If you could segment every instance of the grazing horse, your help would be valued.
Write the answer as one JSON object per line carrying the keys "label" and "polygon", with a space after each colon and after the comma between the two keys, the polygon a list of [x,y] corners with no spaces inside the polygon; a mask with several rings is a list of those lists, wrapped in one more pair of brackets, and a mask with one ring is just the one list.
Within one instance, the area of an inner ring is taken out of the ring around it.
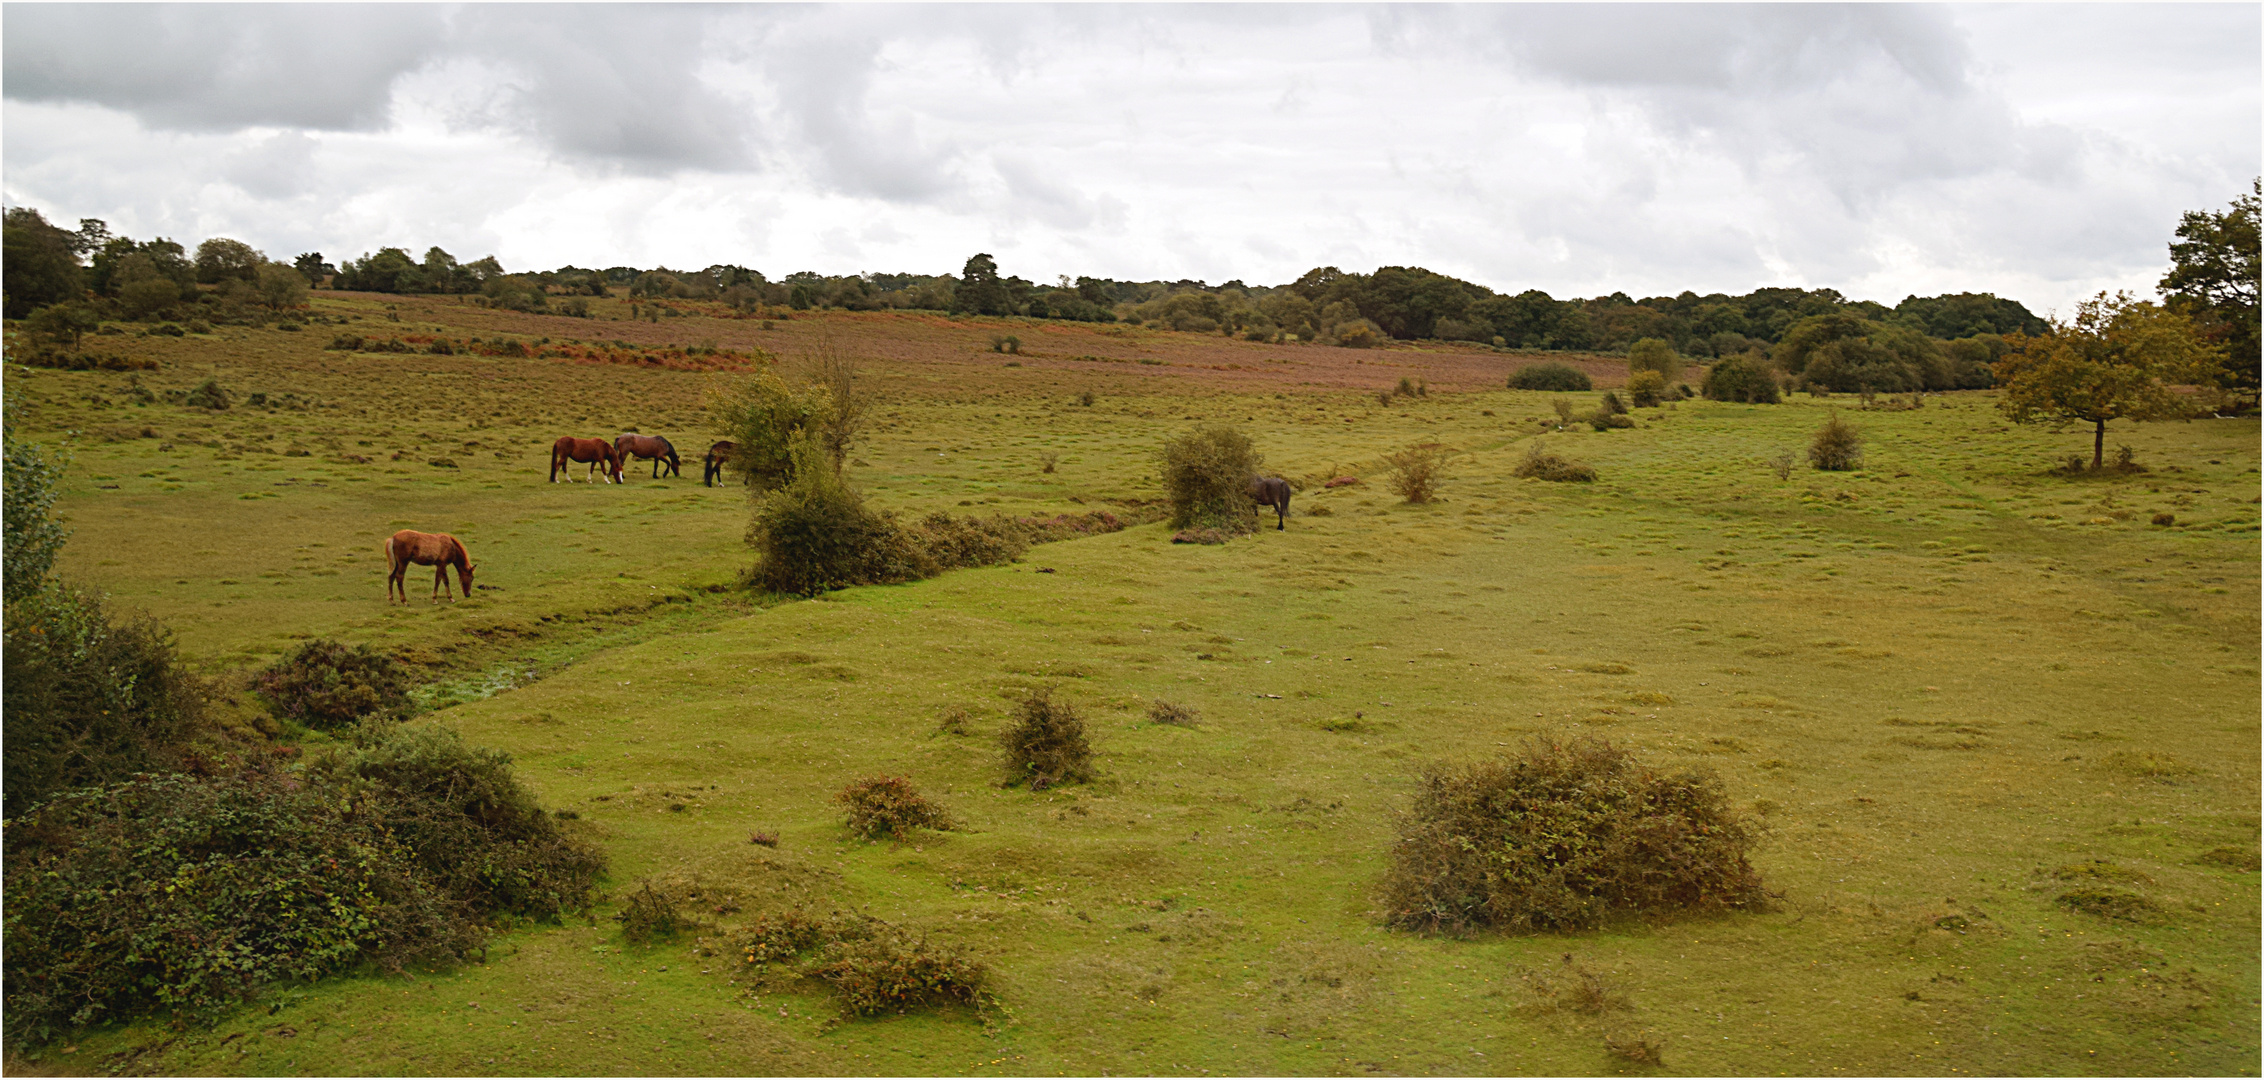
{"label": "grazing horse", "polygon": [[389,564],[388,599],[390,604],[398,590],[402,604],[409,603],[403,578],[410,564],[435,566],[436,573],[432,599],[437,599],[443,589],[449,586],[447,571],[452,566],[456,568],[464,597],[469,598],[475,569],[463,544],[451,535],[402,530],[390,537],[385,546]]}
{"label": "grazing horse", "polygon": [[703,472],[703,485],[712,487],[722,476],[723,469],[737,448],[734,441],[720,441],[711,445],[705,456]]}
{"label": "grazing horse", "polygon": [[1271,507],[1277,510],[1277,531],[1285,530],[1285,522],[1291,494],[1291,488],[1287,480],[1277,477],[1254,477],[1246,489],[1248,495],[1257,506]]}
{"label": "grazing horse", "polygon": [[561,471],[567,471],[570,483],[570,463],[590,463],[588,479],[593,482],[598,464],[603,463],[607,469],[607,482],[620,482],[621,459],[611,444],[596,438],[584,439],[567,436],[554,441],[551,458],[550,481],[555,483]]}
{"label": "grazing horse", "polygon": [[680,476],[680,460],[672,445],[663,437],[634,434],[624,434],[617,437],[612,446],[621,464],[626,464],[631,456],[641,459],[651,459],[653,463],[653,478],[658,480],[665,465],[669,475]]}

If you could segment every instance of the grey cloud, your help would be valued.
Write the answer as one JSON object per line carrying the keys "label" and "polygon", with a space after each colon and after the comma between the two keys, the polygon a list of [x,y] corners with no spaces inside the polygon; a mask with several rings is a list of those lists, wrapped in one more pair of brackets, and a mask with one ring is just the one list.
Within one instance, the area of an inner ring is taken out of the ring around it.
{"label": "grey cloud", "polygon": [[312,156],[318,144],[316,140],[299,131],[287,131],[270,137],[228,156],[222,167],[224,177],[251,195],[266,199],[287,199],[311,193],[315,178]]}
{"label": "grey cloud", "polygon": [[929,201],[955,192],[963,185],[955,167],[962,150],[949,144],[935,145],[923,139],[911,109],[932,110],[932,102],[905,103],[895,111],[876,107],[868,92],[885,38],[911,27],[871,22],[875,11],[830,11],[764,29],[738,48],[732,58],[755,73],[774,92],[783,123],[814,155],[807,165],[817,179],[840,192],[898,202]]}
{"label": "grey cloud", "polygon": [[5,7],[0,92],[18,101],[92,103],[124,111],[152,127],[189,131],[222,131],[254,126],[282,126],[329,130],[372,130],[385,126],[393,80],[426,63],[446,32],[439,9],[407,5],[11,5]]}

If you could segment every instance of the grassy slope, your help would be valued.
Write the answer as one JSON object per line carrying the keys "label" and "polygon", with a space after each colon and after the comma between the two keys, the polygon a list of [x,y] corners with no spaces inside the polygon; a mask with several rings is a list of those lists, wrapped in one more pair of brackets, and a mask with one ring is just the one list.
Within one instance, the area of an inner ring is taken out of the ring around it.
{"label": "grassy slope", "polygon": [[[1603,472],[1593,488],[1508,479],[1546,396],[1471,392],[1386,408],[1349,390],[1427,371],[1420,353],[1331,358],[1267,384],[1199,362],[1202,347],[1301,361],[1322,353],[1148,335],[1180,372],[980,353],[987,329],[902,319],[913,340],[877,369],[891,395],[856,478],[882,506],[1055,510],[1149,490],[1147,448],[1196,417],[1240,423],[1290,476],[1352,471],[1405,442],[1434,439],[1463,449],[1438,505],[1403,507],[1373,486],[1299,495],[1291,528],[1218,548],[1171,547],[1156,527],[1035,549],[1024,563],[742,614],[703,598],[664,635],[598,653],[543,680],[436,716],[514,754],[546,798],[599,823],[616,864],[616,892],[649,875],[688,881],[751,912],[779,904],[858,905],[989,957],[1011,1016],[992,1037],[967,1016],[909,1016],[829,1028],[821,995],[741,991],[730,955],[626,948],[606,923],[516,932],[482,965],[413,980],[347,980],[287,993],[283,1009],[173,1038],[152,1025],[105,1032],[28,1070],[104,1062],[164,1072],[1586,1072],[1607,1069],[1604,1034],[1648,1034],[1684,1072],[2255,1072],[2258,878],[2194,862],[2203,850],[2257,840],[2255,430],[2238,422],[2144,426],[2126,435],[2156,474],[2076,483],[2036,474],[2070,439],[1998,423],[1983,394],[1919,412],[1856,414],[1872,445],[1865,472],[1777,479],[1760,461],[1803,442],[1832,402],[1765,408],[1685,403],[1629,431],[1548,436]],[[200,456],[181,490],[139,475],[150,440],[84,446],[66,508],[78,530],[66,569],[159,611],[203,656],[251,658],[310,631],[451,645],[482,620],[513,624],[542,644],[542,614],[605,611],[637,592],[692,595],[736,568],[743,501],[684,482],[613,489],[543,487],[539,449],[560,425],[627,397],[684,446],[702,375],[390,356],[336,366],[328,393],[371,416],[223,417],[220,427],[293,424],[352,443],[378,429],[484,439],[463,424],[363,405],[377,363],[516,385],[493,439],[515,457],[457,469],[279,460],[273,477],[335,480],[321,496],[237,499],[272,474]],[[1785,901],[1771,913],[1534,939],[1433,940],[1379,931],[1366,896],[1420,762],[1490,753],[1530,733],[1606,732],[1661,762],[1710,765],[1773,827],[1758,863]],[[1093,721],[1104,779],[1059,795],[1000,790],[989,736],[1020,689],[1057,680]],[[457,526],[501,592],[450,608],[379,612],[375,542],[398,521]],[[903,847],[846,843],[826,800],[845,781],[907,771],[969,826]],[[2165,913],[2140,926],[2055,908],[2054,868],[2098,857],[2130,870]],[[1543,1010],[1528,980],[1568,955],[1615,978],[1634,1007],[1597,1017]],[[119,376],[9,374],[35,422],[95,424],[71,398]],[[195,541],[213,524],[329,545],[270,585],[236,544]],[[207,360],[254,378],[317,381],[304,355],[262,359],[237,344]],[[186,587],[143,555],[193,544],[217,551]],[[1200,707],[1201,728],[1155,727],[1141,717],[1157,696]],[[936,735],[937,708],[975,709],[977,736]],[[1077,327],[1057,353],[1124,341]],[[776,852],[744,842],[755,827],[783,833]],[[2198,527],[2148,528],[2158,508]],[[716,336],[759,330],[683,319]]]}

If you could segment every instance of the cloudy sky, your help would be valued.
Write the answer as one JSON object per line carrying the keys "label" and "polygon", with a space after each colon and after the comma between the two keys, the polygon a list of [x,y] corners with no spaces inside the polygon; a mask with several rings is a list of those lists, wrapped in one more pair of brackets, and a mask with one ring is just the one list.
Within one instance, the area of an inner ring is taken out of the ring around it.
{"label": "cloudy sky", "polygon": [[994,252],[1006,273],[1281,283],[1314,266],[1422,265],[1507,291],[1539,287],[1559,296],[1824,286],[1891,304],[1910,292],[1990,291],[2055,311],[2102,287],[2152,291],[2181,210],[2223,207],[2264,167],[2264,9],[2257,4],[1244,6],[83,5],[10,3],[0,8],[0,184],[7,205],[36,207],[61,224],[96,216],[127,236],[239,237],[282,259],[316,249],[335,261],[388,245],[499,257],[507,267],[739,263],[767,272],[955,271],[973,251]]}

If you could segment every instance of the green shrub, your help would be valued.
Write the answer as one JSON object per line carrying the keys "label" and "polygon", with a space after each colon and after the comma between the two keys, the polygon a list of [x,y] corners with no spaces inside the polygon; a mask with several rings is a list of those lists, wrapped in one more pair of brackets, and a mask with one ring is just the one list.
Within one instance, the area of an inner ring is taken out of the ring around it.
{"label": "green shrub", "polygon": [[906,776],[879,776],[856,781],[835,794],[834,799],[845,807],[845,822],[853,834],[868,840],[908,838],[913,830],[923,828],[948,832],[954,824],[944,810],[920,794]]}
{"label": "green shrub", "polygon": [[994,352],[1013,354],[1019,354],[1020,339],[1016,335],[1006,334],[1004,335],[993,335],[990,340],[991,347]]}
{"label": "green shrub", "polygon": [[1594,468],[1584,463],[1562,457],[1547,450],[1537,439],[1529,448],[1526,456],[1514,470],[1514,475],[1523,478],[1533,478],[1558,482],[1592,482],[1598,477]]}
{"label": "green shrub", "polygon": [[1644,338],[1636,341],[1629,348],[1627,357],[1630,376],[1643,372],[1654,372],[1658,374],[1662,385],[1678,378],[1682,368],[1682,361],[1668,342],[1657,338]]}
{"label": "green shrub", "polygon": [[371,810],[374,799],[273,774],[251,773],[221,780],[156,775],[64,795],[10,821],[6,832],[5,1025],[12,1040],[44,1041],[70,1029],[160,1009],[180,1019],[211,1019],[272,981],[311,979],[371,963],[387,968],[463,955],[477,940],[478,928],[459,904],[424,881],[414,856]]}
{"label": "green shrub", "polygon": [[1070,703],[1055,699],[1053,686],[1045,686],[1031,693],[1017,709],[1013,722],[1000,736],[1005,752],[1009,786],[1027,782],[1033,791],[1092,779],[1091,752],[1082,718]]}
{"label": "green shrub", "polygon": [[1653,370],[1639,370],[1632,373],[1627,381],[1626,388],[1633,406],[1639,408],[1656,407],[1667,393],[1668,379]]}
{"label": "green shrub", "polygon": [[1844,421],[1834,412],[1823,427],[1816,432],[1808,452],[1808,459],[1815,469],[1827,471],[1848,471],[1860,468],[1862,461],[1862,438],[1855,428]]}
{"label": "green shrub", "polygon": [[1732,808],[1717,777],[1700,771],[1661,772],[1638,764],[1627,751],[1600,739],[1584,738],[1565,743],[1536,738],[1509,760],[1428,769],[1393,850],[1383,886],[1387,922],[1406,929],[1460,931],[1482,926],[1522,933],[1592,928],[1613,915],[1753,907],[1765,901],[1759,877],[1746,859],[1757,837],[1754,828]]}
{"label": "green shrub", "polygon": [[349,646],[326,639],[316,639],[257,674],[253,684],[278,714],[317,729],[336,729],[376,715],[403,716],[410,710],[407,681],[397,660],[366,645]]}
{"label": "green shrub", "polygon": [[512,773],[509,753],[466,745],[454,729],[430,725],[391,725],[381,729],[362,728],[356,747],[317,758],[308,769],[314,778],[369,801],[365,812],[412,851],[425,881],[474,913],[545,919],[586,907],[605,860],[597,850],[544,809]]}
{"label": "green shrub", "polygon": [[890,928],[867,938],[830,942],[809,973],[829,983],[841,996],[845,1009],[853,1015],[869,1016],[939,1003],[954,1002],[979,1007],[988,975],[986,966],[955,948],[941,946]]}
{"label": "green shrub", "polygon": [[51,587],[8,606],[0,684],[0,759],[0,801],[11,819],[56,792],[124,779],[138,772],[167,770],[184,763],[188,742],[199,732],[205,713],[207,686],[181,666],[168,631],[144,616],[113,621],[99,592]]}
{"label": "green shrub", "polygon": [[894,525],[865,508],[862,498],[826,461],[810,435],[799,435],[793,449],[796,464],[788,481],[762,498],[755,509],[748,539],[761,556],[753,574],[756,585],[773,592],[805,596],[858,584],[904,580],[908,573],[900,563],[903,550]]}
{"label": "green shrub", "polygon": [[1586,419],[1593,429],[1599,432],[1617,429],[1629,429],[1635,426],[1634,421],[1624,414],[1611,412],[1607,409],[1600,408],[1594,412],[1587,414]]}
{"label": "green shrub", "polygon": [[2145,922],[2162,913],[2160,906],[2150,899],[2128,890],[2104,886],[2084,886],[2061,893],[2054,902],[2070,910],[2118,921]]}
{"label": "green shrub", "polygon": [[1445,448],[1437,444],[1423,444],[1389,454],[1384,457],[1388,485],[1408,503],[1421,504],[1432,500],[1449,454]]}
{"label": "green shrub", "polygon": [[1586,374],[1559,361],[1521,367],[1509,377],[1508,384],[1509,389],[1567,392],[1585,392],[1592,389],[1592,381]]}
{"label": "green shrub", "polygon": [[767,369],[709,395],[708,411],[723,438],[735,443],[731,464],[756,491],[766,492],[782,488],[795,478],[798,466],[793,443],[805,434],[821,431],[832,411],[830,393],[820,386],[791,387],[773,371]]}
{"label": "green shrub", "polygon": [[[68,533],[53,517],[53,508],[67,460],[59,455],[51,459],[39,445],[16,440],[13,430],[14,409],[0,410],[0,453],[4,453],[4,476],[0,476],[0,505],[4,505],[4,544],[0,544],[0,559],[4,559],[4,569],[0,569],[0,585],[6,604],[13,604],[42,590]],[[12,657],[8,669],[15,670]]]}
{"label": "green shrub", "polygon": [[745,930],[741,948],[747,964],[788,961],[816,949],[838,935],[837,920],[808,917],[798,909],[791,909],[781,913],[758,915]]}
{"label": "green shrub", "polygon": [[1167,441],[1160,452],[1162,481],[1170,511],[1169,525],[1174,529],[1207,528],[1229,533],[1245,533],[1255,530],[1253,504],[1247,493],[1249,481],[1258,474],[1264,460],[1248,437],[1227,426],[1205,426]]}
{"label": "green shrub", "polygon": [[1777,403],[1780,399],[1775,369],[1757,353],[1748,353],[1721,359],[1708,368],[1701,387],[1702,396],[1710,400],[1752,403]]}
{"label": "green shrub", "polygon": [[903,557],[916,577],[929,577],[950,569],[995,565],[1011,562],[1026,552],[1032,536],[1030,527],[1002,515],[956,518],[940,511],[929,514],[913,525],[904,527],[898,543],[906,550]]}

